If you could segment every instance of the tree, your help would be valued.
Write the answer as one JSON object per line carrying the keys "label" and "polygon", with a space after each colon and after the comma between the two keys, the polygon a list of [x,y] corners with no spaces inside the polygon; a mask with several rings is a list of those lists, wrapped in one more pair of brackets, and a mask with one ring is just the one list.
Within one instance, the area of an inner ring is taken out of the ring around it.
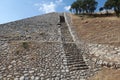
{"label": "tree", "polygon": [[105,10],[104,9],[104,7],[100,7],[99,9],[99,13],[100,11],[102,15],[102,13],[101,11]]}
{"label": "tree", "polygon": [[94,0],[88,0],[88,4],[89,6],[88,7],[89,13],[93,13],[95,11],[98,4],[99,3]]}
{"label": "tree", "polygon": [[72,11],[73,9],[73,13],[74,11],[77,15],[79,10],[79,5],[76,1],[72,3],[70,10]]}
{"label": "tree", "polygon": [[100,7],[99,10],[100,12],[104,10],[104,7]]}
{"label": "tree", "polygon": [[74,12],[77,14],[78,14],[82,12],[83,13],[88,13],[86,14],[90,13],[89,14],[93,13],[96,9],[98,2],[95,1],[97,0],[78,0],[72,3],[74,4],[71,5],[71,9],[76,11]]}
{"label": "tree", "polygon": [[108,10],[109,9],[113,9],[115,12],[117,17],[118,16],[119,18],[120,10],[120,0],[107,0],[104,5],[104,8]]}
{"label": "tree", "polygon": [[120,15],[120,0],[115,0],[113,5],[115,13],[117,14],[115,15],[119,17]]}
{"label": "tree", "polygon": [[83,4],[83,0],[77,0],[76,2],[78,3],[79,7],[78,8],[80,14],[83,10],[82,8]]}

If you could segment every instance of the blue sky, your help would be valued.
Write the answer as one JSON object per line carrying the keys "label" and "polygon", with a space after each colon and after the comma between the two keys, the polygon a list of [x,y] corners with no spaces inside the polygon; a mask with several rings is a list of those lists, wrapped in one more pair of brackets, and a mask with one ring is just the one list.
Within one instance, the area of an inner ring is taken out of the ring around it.
{"label": "blue sky", "polygon": [[[69,11],[67,10],[71,7],[69,6],[76,0],[1,0],[0,3],[0,24],[1,24],[17,20],[25,18],[34,16],[43,14],[51,12],[62,12]],[[97,0],[99,3],[98,7],[101,7],[106,0]]]}

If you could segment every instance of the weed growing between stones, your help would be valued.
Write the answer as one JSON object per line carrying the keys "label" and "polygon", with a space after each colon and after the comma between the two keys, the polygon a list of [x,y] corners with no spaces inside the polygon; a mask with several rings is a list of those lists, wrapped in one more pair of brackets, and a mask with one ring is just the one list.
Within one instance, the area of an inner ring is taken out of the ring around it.
{"label": "weed growing between stones", "polygon": [[24,42],[23,41],[22,46],[24,49],[29,49],[29,47],[28,42]]}

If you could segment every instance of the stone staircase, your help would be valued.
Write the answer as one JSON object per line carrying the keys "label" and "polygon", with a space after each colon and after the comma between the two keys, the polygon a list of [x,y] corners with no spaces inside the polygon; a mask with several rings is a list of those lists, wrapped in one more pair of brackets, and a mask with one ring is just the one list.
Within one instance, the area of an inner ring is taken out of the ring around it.
{"label": "stone staircase", "polygon": [[83,70],[89,69],[88,68],[88,67],[85,62],[81,53],[81,50],[78,49],[74,41],[73,40],[67,25],[66,24],[64,18],[64,16],[60,16],[61,30],[61,35],[62,33],[61,39],[62,37],[63,45],[64,49],[67,60],[67,65],[70,71]]}
{"label": "stone staircase", "polygon": [[75,44],[76,43],[64,43],[64,48],[67,60],[67,64],[70,71],[79,70],[84,70],[88,69],[88,67],[83,59],[83,57],[81,53],[80,55],[80,51]]}

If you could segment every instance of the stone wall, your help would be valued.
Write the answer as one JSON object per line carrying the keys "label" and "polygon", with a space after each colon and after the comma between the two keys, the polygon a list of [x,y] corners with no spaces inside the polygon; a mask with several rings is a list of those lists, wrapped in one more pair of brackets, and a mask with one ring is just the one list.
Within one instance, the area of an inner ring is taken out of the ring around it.
{"label": "stone wall", "polygon": [[98,64],[100,64],[100,65],[114,68],[120,68],[120,47],[112,46],[108,45],[96,44],[87,44],[88,46],[87,47],[89,51],[89,55],[91,56],[92,60]]}

